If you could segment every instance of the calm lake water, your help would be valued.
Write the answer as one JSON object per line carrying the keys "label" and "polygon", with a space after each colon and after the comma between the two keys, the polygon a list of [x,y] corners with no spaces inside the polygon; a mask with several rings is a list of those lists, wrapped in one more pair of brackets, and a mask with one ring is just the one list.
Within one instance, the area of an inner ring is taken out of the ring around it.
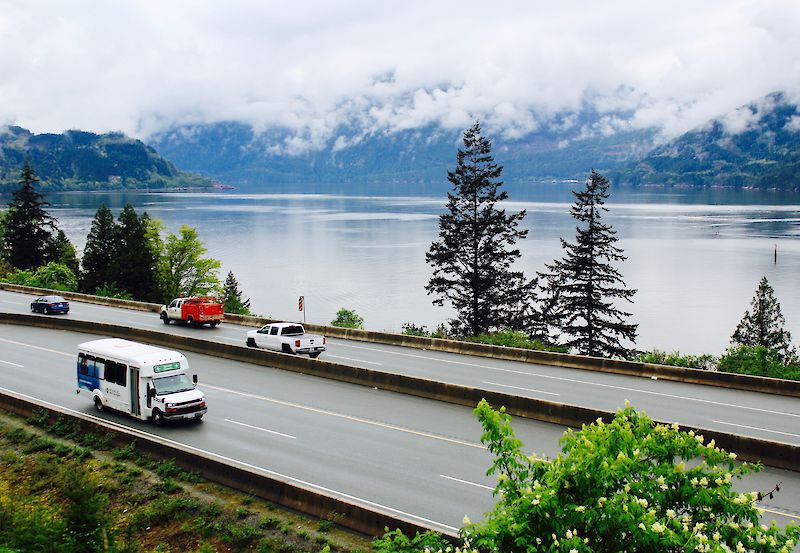
{"label": "calm lake water", "polygon": [[[251,193],[72,193],[50,195],[51,212],[72,241],[82,249],[96,209],[104,202],[117,214],[127,201],[162,221],[175,233],[182,223],[197,227],[210,255],[222,261],[222,278],[230,269],[236,274],[256,313],[298,321],[297,298],[305,295],[308,322],[328,323],[341,306],[361,313],[368,329],[399,331],[404,321],[434,327],[452,315],[450,309],[434,307],[424,288],[431,273],[424,256],[438,232],[438,216],[444,209],[446,188],[436,195],[412,195],[406,190],[356,195],[321,189],[264,194]],[[614,189],[607,219],[614,226],[629,259],[619,266],[629,286],[638,290],[630,310],[639,326],[638,348],[721,353],[751,299],[760,278],[765,275],[775,289],[794,340],[800,339],[800,196],[771,192]],[[568,184],[556,183],[510,187],[509,210],[527,209],[524,225],[531,233],[521,244],[521,268],[530,276],[561,253],[559,237],[573,240],[575,225],[568,213],[572,198]],[[777,263],[772,259],[777,245]]]}

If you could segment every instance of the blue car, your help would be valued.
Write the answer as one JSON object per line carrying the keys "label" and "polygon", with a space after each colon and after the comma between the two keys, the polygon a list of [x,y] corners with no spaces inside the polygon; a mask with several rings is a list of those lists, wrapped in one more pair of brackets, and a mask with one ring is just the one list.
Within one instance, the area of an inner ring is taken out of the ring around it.
{"label": "blue car", "polygon": [[63,297],[57,296],[44,296],[35,299],[31,304],[31,311],[47,314],[60,313],[69,313],[69,303]]}

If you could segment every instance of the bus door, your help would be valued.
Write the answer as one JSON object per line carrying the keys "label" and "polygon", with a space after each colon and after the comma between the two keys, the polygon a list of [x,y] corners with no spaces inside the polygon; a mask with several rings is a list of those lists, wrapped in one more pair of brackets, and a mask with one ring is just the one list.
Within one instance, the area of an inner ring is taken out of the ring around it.
{"label": "bus door", "polygon": [[130,413],[137,417],[141,415],[139,391],[139,368],[131,366],[129,368],[130,396]]}

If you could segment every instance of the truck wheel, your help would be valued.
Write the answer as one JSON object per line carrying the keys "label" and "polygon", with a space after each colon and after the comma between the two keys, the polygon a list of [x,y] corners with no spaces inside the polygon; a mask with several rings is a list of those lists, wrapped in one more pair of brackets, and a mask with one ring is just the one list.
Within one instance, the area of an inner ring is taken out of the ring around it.
{"label": "truck wheel", "polygon": [[101,412],[104,410],[104,406],[100,397],[96,396],[94,398],[94,404],[97,411]]}
{"label": "truck wheel", "polygon": [[194,325],[194,320],[192,316],[189,316],[187,320],[187,324],[189,327],[193,327]]}
{"label": "truck wheel", "polygon": [[288,344],[282,344],[282,352],[286,354],[293,355],[295,353]]}
{"label": "truck wheel", "polygon": [[317,352],[309,354],[310,358],[314,359],[318,357],[322,353],[320,352]]}
{"label": "truck wheel", "polygon": [[214,328],[218,326],[219,322],[218,321],[214,321],[210,323],[211,328]]}
{"label": "truck wheel", "polygon": [[254,339],[249,337],[248,337],[246,341],[246,345],[249,347],[253,347],[253,348],[257,347],[257,345]]}
{"label": "truck wheel", "polygon": [[170,322],[168,315],[166,313],[162,313],[161,316],[162,322],[166,325],[168,325]]}
{"label": "truck wheel", "polygon": [[164,418],[162,414],[159,410],[155,409],[152,416],[154,423],[158,426],[163,426],[165,422]]}

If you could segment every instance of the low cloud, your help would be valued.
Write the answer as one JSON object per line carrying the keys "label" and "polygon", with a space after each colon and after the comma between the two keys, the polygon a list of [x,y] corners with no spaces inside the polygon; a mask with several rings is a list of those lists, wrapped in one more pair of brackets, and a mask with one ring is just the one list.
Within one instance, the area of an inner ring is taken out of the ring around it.
{"label": "low cloud", "polygon": [[[37,132],[59,132],[72,127],[99,132],[118,130],[143,138],[170,127],[232,120],[252,124],[257,132],[277,127],[287,132],[281,151],[293,154],[330,145],[345,149],[349,142],[335,142],[342,125],[365,134],[429,127],[463,128],[479,117],[489,131],[514,140],[544,127],[558,129],[574,128],[584,135],[655,126],[668,138],[702,125],[711,118],[727,114],[726,127],[732,131],[748,127],[748,114],[736,108],[778,90],[800,98],[800,4],[794,0],[715,0],[699,3],[682,0],[659,4],[631,0],[596,3],[572,1],[548,3],[455,1],[435,2],[412,0],[403,3],[298,1],[293,3],[121,0],[116,2],[43,0],[38,2],[0,2],[0,123],[20,124]],[[598,112],[600,124],[582,129],[573,114],[583,110]]]}

